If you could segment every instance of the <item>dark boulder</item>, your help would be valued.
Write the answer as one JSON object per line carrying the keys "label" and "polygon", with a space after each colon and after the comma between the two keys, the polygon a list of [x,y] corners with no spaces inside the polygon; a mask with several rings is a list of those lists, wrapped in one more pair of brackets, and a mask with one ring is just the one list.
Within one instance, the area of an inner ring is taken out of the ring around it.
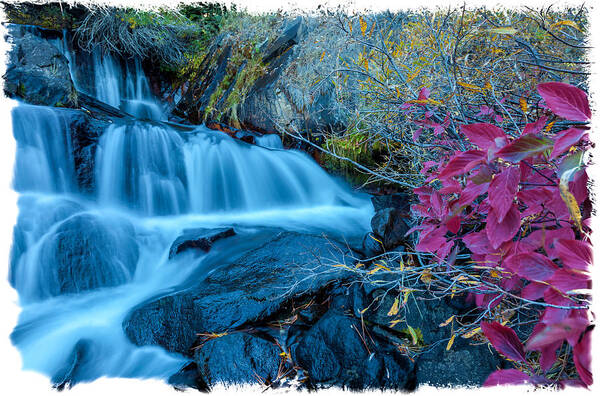
{"label": "dark boulder", "polygon": [[411,195],[404,193],[397,193],[395,194],[382,195],[376,196],[372,196],[371,199],[374,209],[376,212],[383,209],[390,208],[394,208],[399,210],[404,213],[409,213],[411,204],[413,199]]}
{"label": "dark boulder", "polygon": [[468,340],[457,337],[449,351],[445,350],[451,335],[451,325],[439,327],[443,323],[453,315],[458,316],[464,314],[470,307],[464,303],[464,297],[458,296],[451,300],[446,298],[436,299],[422,293],[411,295],[406,304],[400,308],[398,316],[387,316],[394,301],[395,297],[389,293],[384,299],[381,304],[367,311],[365,315],[365,320],[389,331],[390,321],[400,319],[405,320],[395,326],[393,330],[400,331],[406,330],[406,324],[410,325],[423,338],[418,341],[423,343],[425,352],[417,357],[417,384],[430,384],[435,386],[482,385],[489,374],[501,365],[501,361],[496,353],[491,351],[486,345],[471,345]]}
{"label": "dark boulder", "polygon": [[6,95],[13,98],[18,98],[32,104],[65,107],[76,107],[76,92],[69,72],[68,61],[55,46],[42,39],[37,37],[30,33],[27,33],[21,37],[13,37],[13,46],[9,56],[7,70],[4,76],[5,81],[4,90]]}
{"label": "dark boulder", "polygon": [[370,258],[376,256],[380,254],[384,251],[384,247],[381,240],[376,235],[369,231],[364,237],[362,243],[362,253],[366,256],[364,257]]}
{"label": "dark boulder", "polygon": [[371,221],[371,226],[374,234],[378,237],[385,247],[387,249],[391,249],[397,246],[404,241],[406,232],[409,230],[408,222],[408,218],[402,214],[400,210],[393,208],[385,208],[376,212]]}
{"label": "dark boulder", "polygon": [[298,16],[293,20],[289,21],[285,27],[284,25],[283,31],[277,38],[266,46],[263,50],[263,54],[262,63],[267,64],[277,57],[278,57],[295,45],[298,44],[302,35],[304,25],[302,16]]}
{"label": "dark boulder", "polygon": [[182,235],[179,236],[171,245],[169,253],[169,259],[184,251],[191,249],[198,249],[207,252],[211,249],[213,243],[221,239],[233,236],[236,234],[233,228],[229,228],[223,227],[224,228],[211,229],[197,228],[184,230]]}
{"label": "dark boulder", "polygon": [[84,213],[73,216],[62,223],[52,235],[45,239],[41,249],[40,257],[43,261],[39,275],[42,294],[55,295],[69,293],[76,293],[97,288],[120,285],[132,279],[136,266],[139,254],[137,245],[133,237],[134,231],[131,225],[122,220],[105,221],[93,215]]}
{"label": "dark boulder", "polygon": [[268,383],[274,381],[277,377],[280,360],[281,349],[271,342],[259,337],[240,332],[212,339],[201,345],[195,352],[194,357],[200,382],[205,384],[209,387],[219,384],[229,385],[234,384],[245,384]]}
{"label": "dark boulder", "polygon": [[220,333],[263,320],[283,309],[297,297],[316,293],[332,283],[349,277],[351,273],[333,265],[350,260],[345,255],[348,250],[345,246],[323,237],[290,232],[277,232],[241,256],[213,270],[206,278],[191,285],[184,290],[154,300],[137,307],[124,321],[124,328],[128,337],[137,345],[159,344],[170,351],[189,354],[198,333]]}
{"label": "dark boulder", "polygon": [[315,385],[330,385],[343,386],[352,389],[384,388],[389,389],[413,389],[415,384],[414,377],[414,367],[408,359],[400,354],[394,347],[377,341],[365,334],[359,320],[345,315],[341,312],[336,310],[330,310],[311,328],[306,333],[291,350],[294,362],[306,371],[310,381]]}

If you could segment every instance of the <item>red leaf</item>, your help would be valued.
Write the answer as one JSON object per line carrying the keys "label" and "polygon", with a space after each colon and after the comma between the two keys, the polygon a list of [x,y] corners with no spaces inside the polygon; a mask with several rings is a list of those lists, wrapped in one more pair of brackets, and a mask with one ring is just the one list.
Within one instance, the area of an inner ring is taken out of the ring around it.
{"label": "red leaf", "polygon": [[494,178],[490,184],[488,192],[490,203],[493,207],[498,217],[498,222],[502,222],[504,217],[511,207],[518,189],[518,186],[520,178],[520,170],[516,167],[509,167]]}
{"label": "red leaf", "polygon": [[573,351],[573,359],[578,373],[582,381],[587,385],[592,385],[593,381],[591,370],[591,330],[588,330],[583,336],[579,342],[574,346]]}
{"label": "red leaf", "polygon": [[505,216],[502,222],[499,222],[496,212],[493,208],[489,211],[485,228],[488,238],[495,250],[504,242],[512,239],[519,229],[520,227],[520,214],[516,205],[512,204],[511,207]]}
{"label": "red leaf", "polygon": [[571,344],[575,343],[572,341],[577,339],[583,330],[588,326],[588,321],[582,318],[565,318],[562,322],[546,326],[543,330],[531,337],[527,343],[526,350],[540,350],[544,347],[566,339]]}
{"label": "red leaf", "polygon": [[461,217],[460,215],[456,215],[446,222],[446,225],[449,231],[455,234],[457,234],[460,229],[461,223]]}
{"label": "red leaf", "polygon": [[503,266],[524,278],[531,281],[545,281],[551,278],[559,267],[545,256],[541,254],[533,252],[528,253],[523,253],[511,256],[504,261]]}
{"label": "red leaf", "polygon": [[503,369],[492,372],[488,377],[482,386],[512,385],[518,385],[527,383],[530,379],[529,375],[516,369]]}
{"label": "red leaf", "polygon": [[589,276],[580,272],[566,269],[558,269],[552,276],[548,281],[548,282],[558,290],[564,293],[568,293],[569,291],[583,289],[589,289],[591,285]]}
{"label": "red leaf", "polygon": [[574,239],[574,234],[572,228],[563,227],[553,230],[543,229],[535,230],[525,238],[525,241],[535,247],[535,249],[543,247],[551,260],[559,257],[557,253],[557,242],[561,239],[565,239],[570,240]]}
{"label": "red leaf", "polygon": [[573,180],[569,184],[569,190],[575,198],[578,204],[580,204],[588,198],[589,193],[587,185],[588,181],[587,171],[584,169],[577,172],[574,176]]}
{"label": "red leaf", "polygon": [[515,332],[510,328],[503,325],[497,322],[492,322],[490,323],[481,321],[481,328],[484,334],[497,351],[509,359],[516,361],[520,361],[525,362],[525,352],[522,344]]}
{"label": "red leaf", "polygon": [[550,159],[554,159],[561,155],[579,142],[584,135],[585,135],[586,131],[581,129],[575,128],[570,128],[566,130],[561,132],[555,137],[554,142],[554,147],[550,157]]}
{"label": "red leaf", "polygon": [[418,251],[425,252],[434,252],[436,251],[446,244],[446,240],[445,235],[447,231],[446,226],[440,226],[424,232],[420,234],[419,242],[415,247]]}
{"label": "red leaf", "polygon": [[586,93],[580,89],[568,84],[559,82],[540,83],[537,88],[540,95],[545,101],[549,108],[557,115],[572,121],[588,121],[591,117],[591,112],[589,106],[588,98]]}
{"label": "red leaf", "polygon": [[541,352],[539,361],[541,368],[545,371],[549,370],[552,367],[556,360],[556,355],[557,349],[561,347],[564,342],[561,340],[549,345],[542,347],[540,351]]}
{"label": "red leaf", "polygon": [[490,146],[495,145],[495,139],[505,137],[506,135],[502,129],[494,125],[486,123],[475,123],[477,124],[461,125],[461,132],[468,137],[469,141],[485,152]]}
{"label": "red leaf", "polygon": [[545,138],[540,138],[533,135],[524,135],[514,140],[496,153],[496,156],[513,163],[517,163],[523,159],[533,157],[552,147],[552,140]]}
{"label": "red leaf", "polygon": [[454,155],[440,172],[438,176],[439,180],[465,173],[467,172],[480,163],[484,161],[485,157],[485,153],[477,150],[471,150],[459,153]]}
{"label": "red leaf", "polygon": [[560,239],[555,243],[556,253],[566,267],[577,270],[587,270],[592,262],[592,248],[590,244],[586,242],[572,239]]}

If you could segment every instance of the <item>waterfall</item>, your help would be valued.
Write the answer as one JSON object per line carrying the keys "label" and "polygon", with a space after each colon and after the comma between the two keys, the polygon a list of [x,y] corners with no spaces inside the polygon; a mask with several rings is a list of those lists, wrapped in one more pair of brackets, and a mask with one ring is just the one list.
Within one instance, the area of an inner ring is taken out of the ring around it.
{"label": "waterfall", "polygon": [[[153,97],[139,60],[121,61],[96,49],[89,53],[72,50],[66,32],[61,38],[51,38],[69,60],[72,74],[77,87],[138,117],[135,121],[114,120],[96,135],[86,137],[81,125],[75,129],[73,115],[78,111],[20,104],[12,112],[13,132],[17,145],[13,187],[20,193],[18,220],[14,230],[9,279],[18,294],[22,312],[10,339],[21,353],[24,369],[42,372],[56,382],[68,377],[76,381],[89,381],[104,376],[166,379],[188,362],[188,358],[157,347],[136,347],[126,337],[122,328],[123,319],[136,306],[151,298],[176,290],[192,278],[196,280],[226,257],[231,257],[252,246],[257,228],[274,227],[317,234],[325,232],[349,238],[361,237],[368,228],[373,209],[368,199],[326,173],[305,153],[284,149],[277,135],[260,136],[254,146],[201,126],[189,127],[186,132],[164,122],[163,106]],[[169,260],[170,245],[185,229],[225,227],[236,226],[237,239],[195,259],[185,256]],[[83,170],[94,180],[92,192],[81,193],[78,177]],[[75,137],[95,148],[86,156],[76,156]]]}

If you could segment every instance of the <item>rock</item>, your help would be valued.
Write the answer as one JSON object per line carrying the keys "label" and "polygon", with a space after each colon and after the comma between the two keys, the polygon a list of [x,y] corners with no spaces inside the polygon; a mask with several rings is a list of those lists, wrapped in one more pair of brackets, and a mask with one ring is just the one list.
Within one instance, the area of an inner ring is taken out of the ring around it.
{"label": "rock", "polygon": [[267,64],[277,57],[278,57],[288,50],[293,46],[299,42],[304,25],[302,16],[298,16],[293,20],[288,22],[286,26],[283,28],[283,32],[263,50],[264,55],[262,59],[263,64]]}
{"label": "rock", "polygon": [[81,372],[83,367],[92,360],[91,351],[93,345],[91,341],[86,339],[82,339],[77,342],[64,365],[52,376],[51,380],[53,384],[53,387],[60,391],[70,388],[77,382],[79,381],[79,372]]}
{"label": "rock", "polygon": [[[358,333],[362,331],[361,323],[358,319],[347,316],[337,310],[330,310],[307,332],[291,350],[293,361],[307,372],[309,379],[313,384],[342,386],[357,390],[371,388],[399,389],[406,390],[414,388],[414,368],[407,357],[403,356],[394,348],[365,336],[365,342]],[[366,341],[369,350],[365,345]]]}
{"label": "rock", "polygon": [[[370,323],[374,323],[385,329],[391,320],[404,319],[406,323],[422,334],[422,341],[426,347],[433,347],[430,351],[426,352],[419,356],[416,362],[417,368],[417,383],[438,386],[463,385],[482,385],[489,374],[502,364],[497,354],[489,350],[486,345],[470,345],[467,339],[456,338],[450,350],[446,352],[446,347],[451,334],[451,326],[440,327],[438,326],[452,316],[463,314],[471,307],[461,303],[452,306],[447,299],[436,299],[420,294],[413,294],[405,306],[401,308],[399,315],[393,317],[387,316],[395,297],[389,293],[377,309],[371,309],[366,312],[365,320]],[[393,329],[401,331],[406,328],[405,323],[399,323]],[[456,296],[455,300],[465,301],[463,297]]]}
{"label": "rock", "polygon": [[198,333],[220,333],[263,320],[283,309],[295,298],[316,293],[332,283],[349,277],[350,273],[340,268],[329,265],[347,260],[345,246],[322,237],[290,232],[277,232],[239,257],[215,269],[203,280],[191,285],[185,289],[138,306],[124,321],[124,330],[131,341],[138,345],[158,344],[170,351],[189,354]]}
{"label": "rock", "polygon": [[199,249],[205,252],[209,251],[213,243],[221,239],[229,237],[236,234],[233,228],[224,228],[211,229],[197,228],[184,230],[182,235],[179,236],[171,245],[169,253],[169,259],[186,250],[193,249]]}
{"label": "rock", "polygon": [[404,213],[410,213],[410,205],[412,202],[412,197],[410,194],[402,193],[397,193],[395,194],[384,195],[376,196],[372,196],[371,199],[374,209],[376,212],[383,209],[390,208],[394,208],[399,210]]}
{"label": "rock", "polygon": [[498,367],[502,367],[502,362],[496,353],[491,351],[486,345],[470,345],[468,341],[461,338],[457,338],[449,351],[446,351],[446,342],[436,345],[432,350],[421,355],[417,361],[417,381],[419,385],[426,384],[434,386],[482,386],[487,377]]}
{"label": "rock", "polygon": [[76,92],[69,71],[67,59],[62,55],[58,49],[46,41],[27,32],[21,37],[13,37],[13,46],[9,55],[7,70],[4,76],[5,81],[4,90],[6,95],[13,98],[19,98],[29,103],[39,105],[66,107],[74,107],[76,103]]}
{"label": "rock", "polygon": [[211,387],[219,384],[232,385],[253,384],[260,383],[259,378],[262,383],[268,383],[276,379],[281,358],[281,349],[271,342],[261,338],[245,333],[235,333],[209,340],[195,351],[194,358],[201,381]]}
{"label": "rock", "polygon": [[400,211],[394,208],[386,208],[377,211],[371,220],[371,226],[374,233],[383,243],[386,249],[392,249],[404,241],[405,235],[409,228],[407,222]]}
{"label": "rock", "polygon": [[124,221],[117,221],[113,219],[106,221],[90,214],[83,213],[75,215],[64,221],[55,232],[45,239],[40,252],[41,267],[39,275],[41,286],[40,293],[54,295],[69,293],[76,293],[97,288],[120,285],[131,280],[136,267],[139,253],[137,245],[133,237],[134,231],[132,226]]}
{"label": "rock", "polygon": [[370,258],[376,256],[380,254],[384,251],[384,247],[379,241],[380,239],[372,233],[370,232],[364,235],[362,243],[362,252],[366,258]]}

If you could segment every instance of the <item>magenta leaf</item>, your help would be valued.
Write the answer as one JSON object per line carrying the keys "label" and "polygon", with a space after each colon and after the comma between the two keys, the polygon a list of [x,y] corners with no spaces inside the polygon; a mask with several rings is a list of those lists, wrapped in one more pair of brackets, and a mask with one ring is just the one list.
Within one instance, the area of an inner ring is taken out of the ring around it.
{"label": "magenta leaf", "polygon": [[550,279],[559,268],[558,266],[545,256],[541,254],[533,252],[512,255],[503,262],[504,267],[514,272],[525,279],[532,281],[545,281]]}
{"label": "magenta leaf", "polygon": [[518,167],[509,167],[494,178],[490,184],[488,192],[490,203],[494,209],[498,217],[498,222],[502,222],[505,216],[511,207],[518,189],[520,177],[520,171]]}
{"label": "magenta leaf", "polygon": [[591,117],[591,113],[587,96],[585,92],[578,88],[568,84],[559,82],[540,83],[537,88],[540,95],[544,100],[550,109],[557,115],[571,121],[588,121]]}
{"label": "magenta leaf", "polygon": [[492,372],[482,386],[512,385],[519,385],[524,384],[529,382],[530,378],[527,374],[516,369],[503,369]]}
{"label": "magenta leaf", "polygon": [[530,134],[537,134],[542,131],[542,130],[545,125],[547,120],[547,116],[542,116],[536,121],[535,122],[526,124],[526,125],[522,133],[523,135]]}
{"label": "magenta leaf", "polygon": [[446,244],[446,240],[445,235],[448,229],[444,226],[440,226],[420,233],[419,243],[415,246],[417,250],[423,252],[435,252]]}
{"label": "magenta leaf", "polygon": [[485,157],[485,153],[477,150],[471,150],[464,152],[460,152],[454,155],[440,172],[438,176],[440,180],[457,175],[466,173],[467,172],[480,163],[484,161]]}
{"label": "magenta leaf", "polygon": [[587,270],[592,262],[592,247],[588,242],[571,239],[560,239],[555,242],[556,253],[566,267],[577,270]]}
{"label": "magenta leaf", "polygon": [[574,346],[573,351],[573,359],[578,373],[582,381],[587,385],[592,385],[593,381],[591,370],[591,330],[587,330],[579,342]]}
{"label": "magenta leaf", "polygon": [[495,139],[507,136],[501,128],[494,125],[486,123],[475,123],[477,124],[461,125],[461,131],[470,141],[472,143],[482,150],[487,150],[490,146],[495,145]]}
{"label": "magenta leaf", "polygon": [[509,359],[515,361],[525,362],[525,352],[522,344],[514,330],[497,322],[492,322],[490,323],[482,321],[481,324],[481,329],[486,337],[497,351]]}
{"label": "magenta leaf", "polygon": [[502,222],[499,222],[496,212],[493,208],[489,211],[485,228],[488,238],[491,243],[493,248],[496,249],[504,242],[511,240],[520,228],[520,214],[516,205],[512,204],[511,207],[505,216]]}
{"label": "magenta leaf", "polygon": [[471,252],[475,254],[487,254],[493,250],[486,234],[484,231],[479,231],[481,232],[471,233],[466,235],[462,238],[464,243]]}
{"label": "magenta leaf", "polygon": [[521,297],[529,300],[534,301],[543,297],[546,290],[549,286],[545,284],[537,282],[532,282],[525,286],[521,292]]}
{"label": "magenta leaf", "polygon": [[579,142],[584,135],[585,135],[586,131],[581,129],[575,128],[570,128],[566,130],[559,133],[554,140],[554,147],[550,157],[550,159],[554,159],[561,155]]}
{"label": "magenta leaf", "polygon": [[565,269],[558,269],[552,276],[548,281],[548,282],[558,290],[562,292],[567,294],[571,291],[575,290],[588,289],[590,288],[590,277],[587,275],[578,271],[576,271]]}
{"label": "magenta leaf", "polygon": [[577,340],[582,331],[586,328],[588,324],[587,320],[580,318],[567,318],[559,323],[548,325],[539,332],[531,337],[527,343],[526,350],[540,350],[545,347],[560,341],[567,340],[572,345],[574,344],[574,340]]}
{"label": "magenta leaf", "polygon": [[475,184],[469,182],[462,192],[460,193],[460,197],[458,202],[458,206],[461,207],[466,205],[471,204],[481,195],[485,193],[488,189],[489,183],[481,184]]}
{"label": "magenta leaf", "polygon": [[540,366],[544,371],[548,371],[552,367],[556,360],[556,355],[557,349],[561,347],[563,343],[562,339],[561,341],[556,342],[552,344],[547,345],[541,348],[540,353],[540,361],[539,359]]}
{"label": "magenta leaf", "polygon": [[513,163],[517,163],[523,159],[533,157],[552,147],[553,145],[551,139],[538,137],[529,134],[519,137],[501,149],[496,154],[496,156]]}

